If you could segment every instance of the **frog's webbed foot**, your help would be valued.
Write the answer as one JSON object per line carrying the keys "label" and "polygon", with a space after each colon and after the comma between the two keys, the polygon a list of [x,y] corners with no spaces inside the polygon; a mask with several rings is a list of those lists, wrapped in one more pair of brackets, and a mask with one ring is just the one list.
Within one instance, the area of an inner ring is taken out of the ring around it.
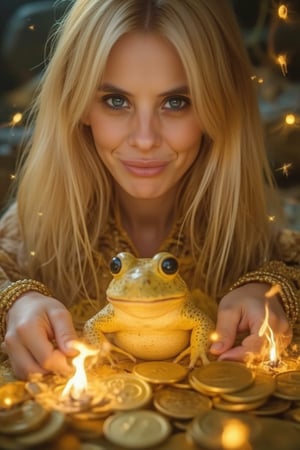
{"label": "frog's webbed foot", "polygon": [[205,365],[209,364],[209,361],[205,352],[201,351],[203,352],[197,351],[198,352],[192,351],[191,345],[184,350],[174,359],[174,363],[177,363],[182,360],[185,356],[190,355],[190,359],[189,368],[194,368],[199,358],[201,360],[203,365]]}
{"label": "frog's webbed foot", "polygon": [[136,358],[129,353],[113,344],[109,343],[109,350],[106,354],[105,356],[108,360],[110,362],[111,366],[115,366],[119,361],[117,357],[112,355],[113,351],[114,353],[118,353],[129,358],[129,359],[135,363],[136,362]]}

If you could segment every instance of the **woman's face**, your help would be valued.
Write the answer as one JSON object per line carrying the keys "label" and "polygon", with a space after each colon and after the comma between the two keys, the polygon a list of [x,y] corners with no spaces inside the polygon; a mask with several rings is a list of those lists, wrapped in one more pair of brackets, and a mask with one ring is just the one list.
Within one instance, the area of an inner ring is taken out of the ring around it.
{"label": "woman's face", "polygon": [[184,68],[174,47],[161,36],[150,33],[135,32],[122,36],[111,51],[104,74],[96,94],[84,117],[84,123],[90,126],[96,148],[103,162],[115,180],[123,190],[133,197],[147,199],[157,198],[167,193],[176,185],[192,164],[199,151],[202,134],[202,130],[192,105]]}

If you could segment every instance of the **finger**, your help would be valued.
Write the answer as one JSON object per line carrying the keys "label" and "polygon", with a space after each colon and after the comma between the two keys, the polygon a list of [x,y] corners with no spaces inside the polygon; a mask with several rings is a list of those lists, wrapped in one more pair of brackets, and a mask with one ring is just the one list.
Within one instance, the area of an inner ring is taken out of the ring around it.
{"label": "finger", "polygon": [[262,337],[259,337],[258,334],[250,334],[244,338],[240,345],[230,349],[220,355],[219,359],[221,360],[228,359],[233,360],[244,361],[248,359],[250,354],[255,355],[259,355],[266,340]]}
{"label": "finger", "polygon": [[67,362],[66,356],[58,349],[55,349],[53,341],[49,339],[50,333],[48,328],[43,321],[42,323],[32,323],[30,329],[30,333],[28,333],[28,327],[19,327],[17,331],[18,333],[17,339],[14,339],[14,353],[20,341],[28,354],[31,354],[37,364],[44,372],[49,371],[61,373],[70,373],[71,368]]}
{"label": "finger", "polygon": [[211,346],[209,351],[213,354],[218,355],[224,352],[232,347],[235,341],[237,329],[239,324],[240,316],[239,311],[228,308],[224,309],[220,307],[218,313],[216,328],[216,338],[215,342]]}
{"label": "finger", "polygon": [[5,350],[8,355],[12,369],[16,377],[24,380],[28,379],[29,375],[35,373],[40,373],[44,374],[46,372],[37,362],[31,353],[19,342],[15,340],[12,346],[9,341],[10,338],[8,336],[8,342],[6,342],[1,346],[5,347]]}
{"label": "finger", "polygon": [[245,361],[247,358],[247,353],[246,349],[242,346],[238,346],[233,348],[232,348],[227,351],[223,353],[219,356],[218,360],[224,360],[241,361]]}
{"label": "finger", "polygon": [[62,352],[69,356],[73,356],[77,353],[70,343],[78,338],[72,320],[71,314],[66,310],[57,310],[49,313],[49,318],[52,326],[55,339],[58,347]]}

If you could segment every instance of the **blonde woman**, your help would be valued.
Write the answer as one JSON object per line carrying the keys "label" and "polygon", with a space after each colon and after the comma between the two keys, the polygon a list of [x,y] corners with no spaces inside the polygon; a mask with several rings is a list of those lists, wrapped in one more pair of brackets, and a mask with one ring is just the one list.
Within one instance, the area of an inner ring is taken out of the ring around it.
{"label": "blonde woman", "polygon": [[[2,350],[8,354],[12,368],[18,377],[26,379],[31,372],[67,371],[68,343],[82,327],[83,323],[105,304],[105,290],[110,279],[109,266],[111,257],[121,251],[129,251],[140,257],[149,257],[162,250],[171,252],[178,258],[182,275],[197,298],[216,299],[219,305],[216,326],[218,340],[211,346],[211,352],[221,358],[243,360],[248,352],[259,351],[261,344],[258,331],[265,314],[265,292],[274,284],[282,288],[270,301],[270,322],[274,332],[291,337],[292,328],[297,319],[300,269],[286,265],[284,261],[299,263],[299,245],[292,257],[283,234],[268,220],[269,208],[265,189],[272,190],[272,177],[264,151],[263,138],[249,64],[230,5],[222,0],[76,0],[58,31],[53,54],[46,71],[32,116],[34,132],[18,171],[16,199],[2,218],[0,234],[1,296],[1,324]],[[240,345],[234,345],[238,332],[247,332]],[[290,232],[290,241],[296,237]]]}

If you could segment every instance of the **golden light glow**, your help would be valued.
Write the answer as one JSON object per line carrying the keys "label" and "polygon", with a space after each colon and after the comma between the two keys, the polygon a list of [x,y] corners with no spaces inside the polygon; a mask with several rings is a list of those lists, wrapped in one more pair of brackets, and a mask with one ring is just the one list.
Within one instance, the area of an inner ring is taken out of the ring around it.
{"label": "golden light glow", "polygon": [[86,358],[90,357],[94,357],[99,354],[99,350],[88,346],[80,341],[72,341],[72,347],[80,353],[77,356],[73,358],[72,363],[75,369],[74,375],[70,378],[65,387],[62,393],[62,397],[71,397],[75,399],[79,399],[81,395],[87,392],[88,382],[86,373],[85,368],[85,362]]}
{"label": "golden light glow", "polygon": [[19,113],[14,114],[11,121],[11,125],[13,126],[17,124],[21,121],[23,117],[22,113],[18,112]]}
{"label": "golden light glow", "polygon": [[222,443],[222,448],[230,450],[245,448],[245,446],[248,442],[249,436],[249,428],[245,424],[240,421],[236,419],[231,419],[226,422],[222,435],[221,439]]}
{"label": "golden light glow", "polygon": [[16,179],[16,175],[15,174],[11,174],[10,177],[11,180],[15,180]]}
{"label": "golden light glow", "polygon": [[35,256],[36,254],[37,253],[33,250],[31,251],[30,252],[30,256]]}
{"label": "golden light glow", "polygon": [[277,56],[277,63],[281,66],[281,70],[284,76],[288,73],[287,64],[287,55],[283,54]]}
{"label": "golden light glow", "polygon": [[285,163],[279,168],[275,170],[279,171],[283,171],[281,172],[286,176],[288,176],[289,172],[288,174],[290,168],[292,167],[292,163]]}
{"label": "golden light glow", "polygon": [[269,218],[267,219],[271,222],[274,222],[276,218],[276,216],[272,215],[267,217]]}
{"label": "golden light glow", "polygon": [[264,81],[262,77],[257,77],[256,75],[252,75],[254,76],[251,76],[251,80],[254,81],[255,81],[259,84],[262,84]]}
{"label": "golden light glow", "polygon": [[[274,334],[272,329],[270,325],[269,324],[269,309],[267,303],[265,306],[265,318],[257,334],[261,337],[266,337],[267,340],[269,345],[267,350],[268,352],[268,358],[271,365],[275,365],[277,364],[279,359],[278,355],[276,342]],[[266,296],[268,293],[264,295]]]}
{"label": "golden light glow", "polygon": [[294,125],[296,122],[296,116],[293,114],[287,114],[285,117],[285,123],[288,125]]}
{"label": "golden light glow", "polygon": [[285,4],[281,4],[278,8],[278,17],[283,20],[286,20],[288,16],[288,9],[286,5]]}
{"label": "golden light glow", "polygon": [[281,293],[281,286],[278,284],[273,285],[265,294],[265,297],[268,298],[270,298],[276,295]]}
{"label": "golden light glow", "polygon": [[36,25],[32,24],[28,26],[28,29],[32,31],[35,31],[35,26]]}
{"label": "golden light glow", "polygon": [[13,403],[11,398],[9,397],[5,397],[3,400],[4,405],[8,407],[12,406]]}
{"label": "golden light glow", "polygon": [[217,342],[219,338],[219,334],[217,332],[213,332],[210,336],[210,340],[213,342]]}

